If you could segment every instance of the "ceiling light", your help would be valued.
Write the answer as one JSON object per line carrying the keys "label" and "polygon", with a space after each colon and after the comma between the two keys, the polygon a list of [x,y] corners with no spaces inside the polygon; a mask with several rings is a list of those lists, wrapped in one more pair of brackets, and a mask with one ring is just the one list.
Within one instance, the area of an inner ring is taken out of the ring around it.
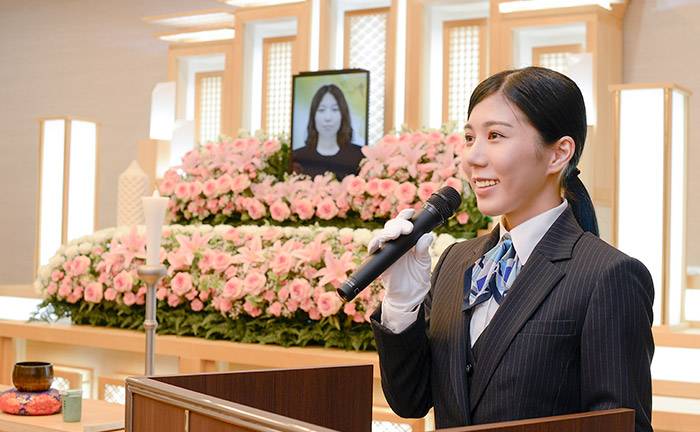
{"label": "ceiling light", "polygon": [[499,13],[509,13],[548,9],[596,5],[606,9],[611,10],[611,4],[614,1],[606,0],[519,0],[504,2],[499,4]]}
{"label": "ceiling light", "polygon": [[292,3],[298,3],[303,1],[301,0],[224,0],[225,3],[233,6],[240,7],[246,7],[265,6],[278,5]]}
{"label": "ceiling light", "polygon": [[193,12],[172,14],[148,17],[143,18],[144,21],[152,24],[169,26],[174,27],[187,27],[210,26],[233,26],[234,22],[234,17],[232,10],[216,9],[210,9]]}
{"label": "ceiling light", "polygon": [[185,43],[204,42],[224,40],[233,39],[235,35],[235,29],[225,28],[221,29],[212,29],[196,31],[184,32],[158,35],[160,39],[165,41],[179,43]]}

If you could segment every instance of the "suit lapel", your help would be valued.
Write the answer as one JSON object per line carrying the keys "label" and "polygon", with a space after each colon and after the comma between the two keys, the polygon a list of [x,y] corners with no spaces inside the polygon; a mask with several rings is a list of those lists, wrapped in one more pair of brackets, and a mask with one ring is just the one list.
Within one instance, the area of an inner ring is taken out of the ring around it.
{"label": "suit lapel", "polygon": [[583,233],[569,207],[563,214],[559,217],[534,249],[525,266],[524,265],[505,299],[478,340],[480,351],[476,372],[471,383],[470,394],[470,407],[472,411],[476,408],[504,354],[519,331],[565,274],[555,263],[562,260],[570,259],[575,244]]}

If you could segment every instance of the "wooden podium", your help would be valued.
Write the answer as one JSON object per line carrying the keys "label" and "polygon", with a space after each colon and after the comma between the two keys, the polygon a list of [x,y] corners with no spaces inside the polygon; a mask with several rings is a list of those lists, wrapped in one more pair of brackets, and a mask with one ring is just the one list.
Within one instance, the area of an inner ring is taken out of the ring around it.
{"label": "wooden podium", "polygon": [[[305,432],[318,431],[369,432],[371,428],[372,390],[372,365],[264,370],[149,377],[131,377],[126,379],[126,432],[161,432],[182,431],[186,432],[261,431]],[[618,409],[561,416],[446,429],[453,432],[634,432],[634,410]]]}

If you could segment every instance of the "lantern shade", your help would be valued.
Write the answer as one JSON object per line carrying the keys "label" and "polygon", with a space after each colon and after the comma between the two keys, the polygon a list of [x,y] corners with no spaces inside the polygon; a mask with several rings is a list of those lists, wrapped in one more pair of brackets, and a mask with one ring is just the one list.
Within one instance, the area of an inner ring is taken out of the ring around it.
{"label": "lantern shade", "polygon": [[617,186],[614,213],[613,239],[619,249],[643,262],[651,273],[655,288],[654,324],[676,325],[684,321],[683,299],[686,277],[685,248],[686,224],[685,212],[686,190],[686,165],[688,92],[672,84],[627,84],[611,87],[615,101]]}

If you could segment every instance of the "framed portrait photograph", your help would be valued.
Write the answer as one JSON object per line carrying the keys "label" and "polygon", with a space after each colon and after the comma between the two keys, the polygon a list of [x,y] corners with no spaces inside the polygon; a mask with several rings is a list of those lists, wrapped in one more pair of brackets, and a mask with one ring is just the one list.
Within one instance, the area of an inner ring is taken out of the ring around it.
{"label": "framed portrait photograph", "polygon": [[291,148],[291,171],[313,176],[331,172],[339,179],[358,171],[359,164],[363,157],[361,147],[367,144],[368,137],[369,71],[360,69],[346,69],[303,73],[293,76],[293,94]]}

